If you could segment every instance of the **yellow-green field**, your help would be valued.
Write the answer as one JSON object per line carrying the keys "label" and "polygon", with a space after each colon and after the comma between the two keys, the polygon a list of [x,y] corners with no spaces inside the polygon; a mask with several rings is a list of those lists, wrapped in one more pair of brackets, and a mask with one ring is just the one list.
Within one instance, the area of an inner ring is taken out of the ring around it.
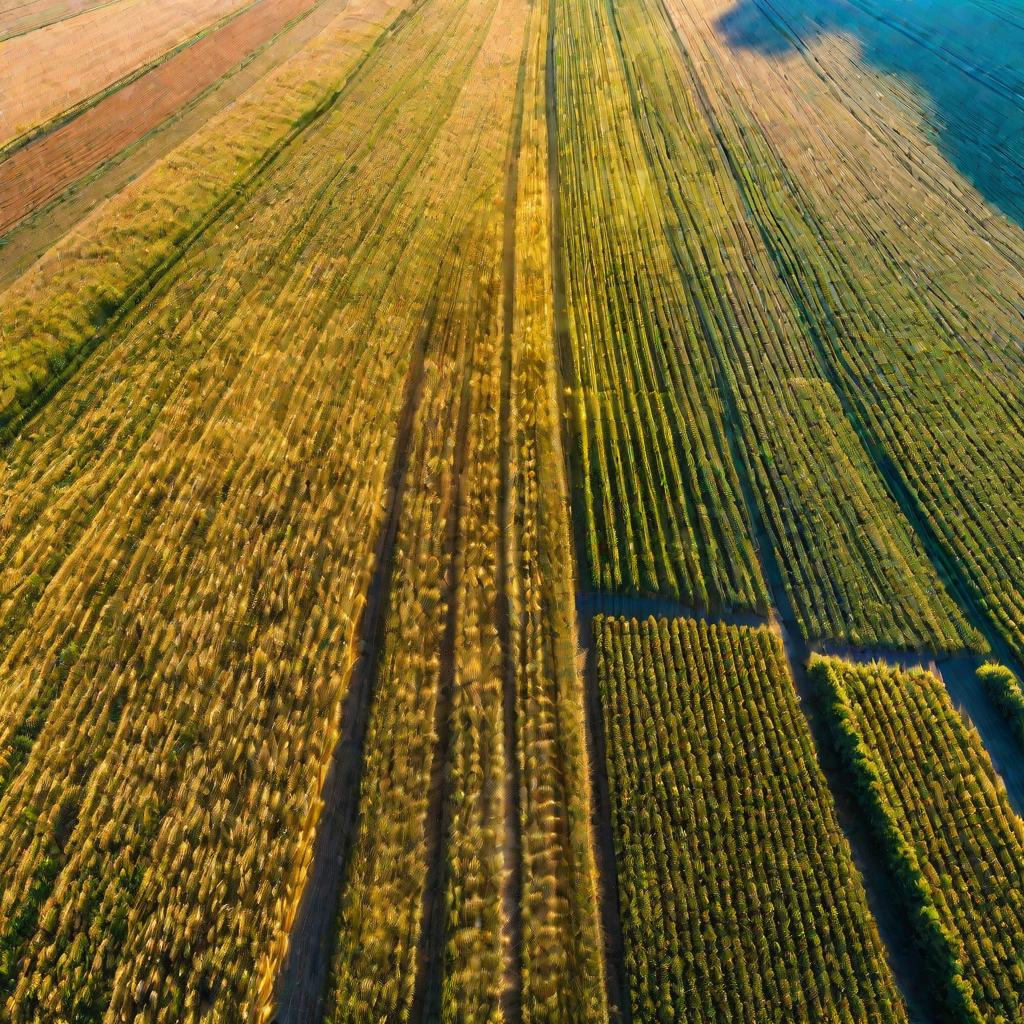
{"label": "yellow-green field", "polygon": [[0,1024],[580,1024],[1024,1022],[1024,72],[1023,0],[262,0],[250,5],[210,0],[0,0],[0,538]]}

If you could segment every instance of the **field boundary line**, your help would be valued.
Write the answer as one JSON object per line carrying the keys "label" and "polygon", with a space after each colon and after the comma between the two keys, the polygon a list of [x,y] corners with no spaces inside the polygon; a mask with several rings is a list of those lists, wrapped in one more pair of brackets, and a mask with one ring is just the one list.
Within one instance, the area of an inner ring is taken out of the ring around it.
{"label": "field boundary line", "polygon": [[504,784],[504,832],[503,853],[505,873],[502,889],[504,974],[501,1001],[504,1024],[520,1024],[522,1017],[523,949],[522,894],[523,890],[521,784],[517,722],[517,675],[512,640],[513,595],[511,587],[517,540],[512,507],[514,498],[512,374],[516,305],[516,272],[519,168],[525,100],[525,83],[532,19],[527,16],[514,101],[504,203],[503,276],[503,328],[499,406],[499,480],[497,588],[497,630],[502,653],[503,741],[506,777]]}
{"label": "field boundary line", "polygon": [[[606,1003],[611,1024],[630,1024],[632,1020],[619,899],[618,877],[611,820],[610,793],[604,743],[604,729],[596,675],[596,652],[592,621],[581,614],[582,570],[588,564],[582,520],[576,513],[580,505],[580,489],[573,471],[575,447],[572,414],[560,400],[558,409],[562,439],[562,471],[567,485],[576,608],[576,642],[582,654],[584,729],[590,780],[590,826],[600,908],[599,920]],[[556,53],[556,2],[549,4],[545,69],[545,105],[546,117],[554,346],[557,380],[563,384],[569,379],[566,370],[573,362],[566,295],[560,180]]]}

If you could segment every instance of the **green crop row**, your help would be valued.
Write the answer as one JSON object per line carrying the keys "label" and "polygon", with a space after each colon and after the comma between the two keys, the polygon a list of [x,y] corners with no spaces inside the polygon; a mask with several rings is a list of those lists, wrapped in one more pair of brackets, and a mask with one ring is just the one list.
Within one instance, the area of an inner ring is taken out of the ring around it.
{"label": "green crop row", "polygon": [[577,488],[586,524],[586,551],[594,587],[671,594],[698,605],[766,607],[766,594],[729,447],[710,354],[700,329],[699,313],[682,288],[664,233],[665,204],[649,172],[605,5],[569,0],[557,7],[555,28],[557,125],[563,258],[570,341],[565,370],[576,443]]}
{"label": "green crop row", "polygon": [[509,565],[510,650],[515,687],[522,877],[522,959],[523,1021],[536,1024],[600,1024],[607,1019],[589,808],[589,776],[584,735],[583,698],[575,620],[572,536],[561,431],[557,355],[555,347],[545,91],[549,2],[536,2],[527,53],[516,209],[515,311],[512,336],[509,449],[511,528],[504,539]]}
{"label": "green crop row", "polygon": [[[798,341],[813,357],[814,376],[827,382],[829,418],[845,417],[842,448],[871,463],[865,476],[882,509],[897,505],[918,539],[908,548],[906,525],[890,512],[863,520],[862,501],[850,501],[866,551],[876,544],[878,557],[865,562],[880,580],[886,564],[904,579],[885,606],[892,613],[892,634],[946,646],[955,640],[982,647],[962,626],[930,571],[922,571],[921,548],[1020,653],[1024,648],[1024,530],[1019,513],[1024,497],[1024,420],[1022,410],[1019,308],[1023,298],[1024,232],[995,214],[937,153],[881,76],[858,63],[840,46],[829,44],[809,67],[800,59],[781,75],[770,61],[736,56],[701,5],[665,0],[682,47],[688,89],[700,98],[703,131],[720,151],[763,267],[752,280],[781,294],[800,330],[784,333],[786,346]],[[783,505],[774,532],[814,530],[814,511]],[[740,389],[760,389],[770,373],[759,365],[752,384],[737,372]],[[897,523],[894,547],[877,528]],[[759,444],[769,434],[752,419]],[[884,616],[868,608],[871,620],[884,625]]]}
{"label": "green crop row", "polygon": [[1007,720],[1020,742],[1024,745],[1024,689],[1012,671],[1002,665],[989,663],[978,667],[976,674],[978,679],[994,700],[1000,712]]}
{"label": "green crop row", "polygon": [[597,617],[595,627],[611,789],[620,902],[634,1022],[642,1023],[777,1019],[800,1021],[903,1021],[907,1020],[817,760],[778,638],[766,629],[754,630],[683,620],[641,622]]}
{"label": "green crop row", "polygon": [[1004,786],[995,773],[978,734],[955,709],[942,682],[929,672],[895,670],[879,664],[857,666],[835,659],[816,658],[810,670],[823,695],[835,741],[853,783],[854,792],[884,850],[901,901],[912,922],[924,961],[952,1021],[977,1024],[983,1021],[1021,1021],[1024,978],[1024,825],[1010,807]]}
{"label": "green crop row", "polygon": [[[657,0],[629,0],[607,6],[629,91],[631,107],[652,181],[667,198],[663,227],[690,307],[695,310],[702,342],[714,356],[718,382],[732,405],[733,428],[752,483],[752,491],[775,550],[780,572],[804,635],[860,644],[957,649],[978,642],[940,582],[921,545],[851,427],[790,294],[778,283],[775,265],[733,179],[729,153],[704,105],[685,45],[698,45],[686,35],[676,39],[674,27]],[[741,166],[736,173],[758,177],[761,164]]]}

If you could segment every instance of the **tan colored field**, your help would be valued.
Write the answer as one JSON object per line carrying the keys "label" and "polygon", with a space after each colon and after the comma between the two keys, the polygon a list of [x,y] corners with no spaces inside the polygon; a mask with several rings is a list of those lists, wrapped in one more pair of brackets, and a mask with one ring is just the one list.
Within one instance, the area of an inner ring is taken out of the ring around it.
{"label": "tan colored field", "polygon": [[0,235],[7,231],[22,218],[65,190],[68,186],[145,135],[223,75],[295,17],[309,10],[316,0],[259,0],[238,16],[97,103],[67,123],[18,149],[0,164]]}
{"label": "tan colored field", "polygon": [[0,96],[5,97],[0,110],[0,146],[5,144],[94,95],[245,4],[242,0],[179,0],[171,5],[158,0],[125,0],[0,43]]}
{"label": "tan colored field", "polygon": [[0,5],[0,40],[23,34],[86,12],[96,8],[123,2],[123,0],[28,0],[24,3],[17,0],[8,0]]}

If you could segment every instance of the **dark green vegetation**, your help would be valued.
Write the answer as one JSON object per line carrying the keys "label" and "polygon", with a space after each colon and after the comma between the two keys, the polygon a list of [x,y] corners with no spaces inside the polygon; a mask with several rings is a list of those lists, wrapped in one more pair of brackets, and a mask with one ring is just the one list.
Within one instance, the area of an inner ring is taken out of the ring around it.
{"label": "dark green vegetation", "polygon": [[1006,718],[1024,748],[1024,691],[1017,677],[1004,666],[990,663],[982,666],[977,670],[977,678],[991,696],[1002,715]]}
{"label": "dark green vegetation", "polygon": [[685,621],[605,619],[595,620],[612,792],[620,894],[633,1015],[635,1022],[750,1020],[902,1021],[907,1020],[832,805],[778,640],[771,632]]}
{"label": "dark green vegetation", "polygon": [[922,955],[941,993],[949,1020],[958,1022],[1021,1021],[1024,1003],[1024,823],[1015,814],[977,734],[956,712],[941,681],[927,672],[894,670],[880,664],[856,667],[837,660],[817,659],[810,670],[822,693],[836,744],[845,763],[855,794],[886,852],[900,897],[917,930]]}

